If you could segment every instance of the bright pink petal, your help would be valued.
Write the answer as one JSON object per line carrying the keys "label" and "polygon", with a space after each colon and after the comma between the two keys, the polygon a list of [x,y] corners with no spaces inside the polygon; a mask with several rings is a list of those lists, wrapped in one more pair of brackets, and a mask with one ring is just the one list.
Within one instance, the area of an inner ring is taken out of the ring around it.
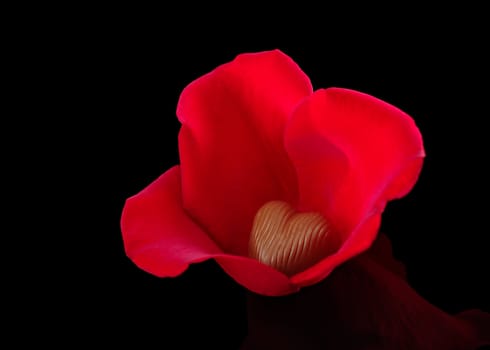
{"label": "bright pink petal", "polygon": [[319,349],[412,350],[476,350],[479,346],[490,345],[490,314],[477,310],[470,310],[457,315],[451,315],[429,303],[421,297],[401,278],[370,257],[373,252],[369,252],[350,261],[333,272],[329,278],[313,286],[304,289],[293,295],[282,298],[265,298],[260,296],[250,295],[249,304],[249,334],[241,349]]}
{"label": "bright pink petal", "polygon": [[184,272],[190,263],[202,261],[211,257],[215,254],[221,253],[219,249],[207,235],[186,214],[182,208],[180,182],[180,170],[177,165],[166,172],[141,192],[127,200],[122,213],[121,226],[126,254],[138,267],[159,277],[176,276]]}
{"label": "bright pink petal", "polygon": [[297,196],[295,173],[283,147],[283,139],[285,123],[298,103],[313,91],[309,79],[291,59],[279,50],[239,55],[232,62],[222,65],[210,73],[198,79],[185,88],[178,103],[177,113],[182,125],[179,137],[184,207],[194,219],[202,225],[225,252],[246,256],[249,236],[254,214],[268,200],[282,200],[295,203]]}
{"label": "bright pink petal", "polygon": [[421,135],[412,118],[400,110],[387,103],[368,95],[347,89],[332,88],[317,91],[303,102],[295,111],[286,131],[286,148],[295,167],[298,178],[300,197],[299,210],[316,211],[323,213],[344,242],[338,253],[328,257],[310,269],[292,278],[296,283],[304,285],[316,282],[327,275],[338,265],[368,248],[375,238],[379,227],[380,217],[388,200],[399,198],[409,192],[416,182],[421,169],[424,153]]}

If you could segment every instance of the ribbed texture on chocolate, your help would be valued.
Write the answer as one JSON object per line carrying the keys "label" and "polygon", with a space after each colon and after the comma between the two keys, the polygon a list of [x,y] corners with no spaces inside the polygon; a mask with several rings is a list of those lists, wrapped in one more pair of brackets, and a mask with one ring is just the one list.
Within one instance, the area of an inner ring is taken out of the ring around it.
{"label": "ribbed texture on chocolate", "polygon": [[331,250],[328,243],[329,225],[323,216],[318,213],[298,213],[287,203],[280,201],[271,201],[262,206],[256,214],[251,233],[249,245],[249,256],[279,270],[288,275],[292,275],[302,271],[314,264],[327,255]]}

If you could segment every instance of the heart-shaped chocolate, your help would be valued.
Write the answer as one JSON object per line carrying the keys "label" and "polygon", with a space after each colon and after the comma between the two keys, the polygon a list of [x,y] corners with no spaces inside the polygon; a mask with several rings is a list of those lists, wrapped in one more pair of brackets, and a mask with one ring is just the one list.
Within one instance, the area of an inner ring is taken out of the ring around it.
{"label": "heart-shaped chocolate", "polygon": [[321,214],[313,212],[303,213],[296,212],[288,203],[281,201],[271,201],[262,206],[257,212],[254,220],[249,243],[249,256],[258,260],[290,276],[302,271],[311,266],[333,251],[333,242],[330,227],[326,220]]}

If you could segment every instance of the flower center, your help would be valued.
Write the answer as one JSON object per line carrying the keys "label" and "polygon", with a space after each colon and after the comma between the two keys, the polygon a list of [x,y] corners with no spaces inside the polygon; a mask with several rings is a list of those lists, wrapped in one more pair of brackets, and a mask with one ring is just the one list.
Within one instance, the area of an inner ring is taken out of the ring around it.
{"label": "flower center", "polygon": [[335,246],[330,227],[326,220],[321,214],[313,212],[303,213],[296,212],[288,203],[281,201],[271,201],[262,206],[256,213],[254,220],[249,243],[249,256],[282,272],[290,276],[302,271],[316,263],[328,254],[332,253]]}

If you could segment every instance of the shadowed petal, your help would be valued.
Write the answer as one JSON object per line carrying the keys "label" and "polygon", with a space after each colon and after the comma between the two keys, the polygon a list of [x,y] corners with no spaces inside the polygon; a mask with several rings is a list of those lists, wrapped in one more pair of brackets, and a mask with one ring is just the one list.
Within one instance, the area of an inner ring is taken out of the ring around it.
{"label": "shadowed petal", "polygon": [[[479,346],[490,345],[490,314],[475,310],[470,310],[457,315],[451,315],[429,303],[417,294],[404,280],[376,261],[379,257],[373,257],[374,251],[368,252],[346,263],[334,271],[328,278],[313,286],[305,288],[295,294],[286,297],[272,298],[249,294],[249,333],[241,349],[246,350],[258,350],[275,348],[284,350],[301,349],[305,350],[316,349],[396,350],[476,350]],[[392,268],[394,260],[388,257],[389,251],[380,252],[388,246],[385,241],[377,251]]]}
{"label": "shadowed petal", "polygon": [[386,235],[381,233],[377,237],[370,249],[369,254],[372,259],[401,278],[406,280],[406,270],[404,264],[394,258],[392,248],[391,242]]}

